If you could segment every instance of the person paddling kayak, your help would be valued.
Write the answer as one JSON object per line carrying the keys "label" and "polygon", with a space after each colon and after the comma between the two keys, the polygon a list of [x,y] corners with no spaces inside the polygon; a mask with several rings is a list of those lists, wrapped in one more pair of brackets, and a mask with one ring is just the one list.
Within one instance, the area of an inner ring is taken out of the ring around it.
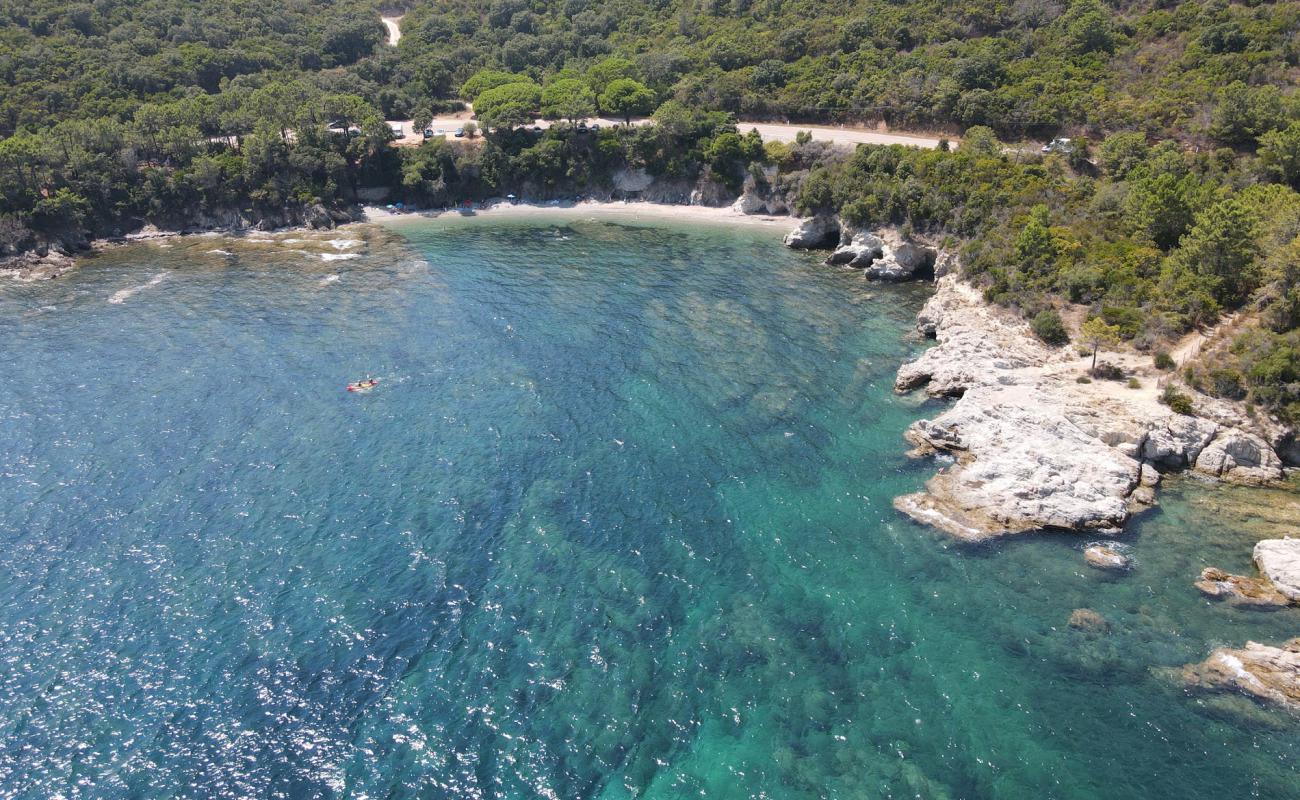
{"label": "person paddling kayak", "polygon": [[352,392],[365,392],[376,387],[380,380],[368,376],[363,380],[351,383],[347,385],[347,391]]}

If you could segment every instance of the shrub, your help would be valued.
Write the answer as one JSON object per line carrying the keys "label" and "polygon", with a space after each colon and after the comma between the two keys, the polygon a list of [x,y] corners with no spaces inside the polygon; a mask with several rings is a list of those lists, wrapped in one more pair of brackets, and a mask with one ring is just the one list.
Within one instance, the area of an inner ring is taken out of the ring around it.
{"label": "shrub", "polygon": [[1153,357],[1153,362],[1155,367],[1160,370],[1165,371],[1173,370],[1177,365],[1171,355],[1166,350],[1160,350],[1155,353]]}
{"label": "shrub", "polygon": [[1161,403],[1167,405],[1170,409],[1176,413],[1184,415],[1193,415],[1194,409],[1192,398],[1188,395],[1179,391],[1172,385],[1167,385],[1163,391],[1159,399]]}
{"label": "shrub", "polygon": [[1076,378],[1076,383],[1083,384],[1091,384],[1093,380],[1086,375],[1081,375]]}
{"label": "shrub", "polygon": [[1215,396],[1238,400],[1246,398],[1246,390],[1241,373],[1229,367],[1217,367],[1210,370],[1205,377],[1208,382],[1209,392]]}
{"label": "shrub", "polygon": [[1105,380],[1113,380],[1115,381],[1124,380],[1126,376],[1122,368],[1117,365],[1109,363],[1099,363],[1092,371],[1094,377]]}
{"label": "shrub", "polygon": [[1063,345],[1069,342],[1069,336],[1059,315],[1054,309],[1048,309],[1036,314],[1031,323],[1031,328],[1035,335],[1048,344],[1055,346]]}
{"label": "shrub", "polygon": [[1134,377],[1130,377],[1127,382],[1128,388],[1133,389],[1138,389],[1142,388],[1142,384],[1138,379]]}

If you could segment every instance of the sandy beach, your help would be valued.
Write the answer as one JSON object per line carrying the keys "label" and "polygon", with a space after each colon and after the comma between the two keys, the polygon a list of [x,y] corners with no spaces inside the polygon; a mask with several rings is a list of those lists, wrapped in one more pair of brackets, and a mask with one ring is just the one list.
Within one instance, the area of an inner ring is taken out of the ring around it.
{"label": "sandy beach", "polygon": [[549,204],[511,203],[502,201],[474,210],[472,214],[464,214],[457,210],[397,211],[384,207],[368,206],[364,208],[366,222],[387,223],[408,219],[425,219],[434,218],[470,220],[479,217],[543,218],[568,220],[589,219],[605,219],[623,222],[651,224],[657,222],[672,221],[696,224],[707,223],[789,228],[799,224],[799,218],[790,216],[746,215],[732,208],[653,203],[649,202],[597,201]]}

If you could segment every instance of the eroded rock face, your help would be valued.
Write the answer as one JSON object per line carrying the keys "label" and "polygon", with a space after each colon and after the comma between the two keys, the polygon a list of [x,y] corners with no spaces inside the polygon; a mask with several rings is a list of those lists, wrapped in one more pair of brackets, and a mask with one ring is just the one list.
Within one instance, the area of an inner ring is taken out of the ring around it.
{"label": "eroded rock face", "polygon": [[840,228],[838,220],[830,215],[819,215],[804,220],[792,231],[784,237],[784,245],[796,249],[814,249],[831,247],[838,241],[840,234]]}
{"label": "eroded rock face", "polygon": [[931,248],[903,238],[895,230],[882,231],[884,242],[881,255],[865,267],[866,277],[881,280],[898,281],[910,279],[930,269],[936,261],[936,254]]}
{"label": "eroded rock face", "polygon": [[1284,607],[1289,604],[1289,599],[1278,591],[1269,580],[1230,574],[1222,570],[1211,567],[1202,571],[1200,578],[1193,585],[1203,594],[1212,598],[1225,600],[1233,605],[1246,608],[1269,609]]}
{"label": "eroded rock face", "polygon": [[977,291],[950,274],[937,280],[937,291],[918,315],[918,330],[936,338],[937,344],[898,370],[895,387],[900,393],[923,387],[929,395],[960,398],[937,418],[915,422],[904,436],[915,446],[914,455],[949,452],[957,462],[930,479],[924,492],[895,499],[895,507],[917,520],[969,540],[1046,528],[1082,531],[1118,531],[1135,510],[1153,505],[1160,472],[1204,464],[1204,472],[1227,480],[1260,482],[1281,476],[1280,463],[1260,436],[1210,420],[1176,414],[1160,403],[1152,381],[1141,392],[1107,381],[1078,382],[1086,367],[1070,349],[1051,349],[1032,336],[1025,322],[985,303]]}
{"label": "eroded rock face", "polygon": [[651,186],[655,180],[644,168],[624,168],[616,171],[613,175],[613,183],[616,190],[627,193],[638,193],[643,192]]}
{"label": "eroded rock face", "polygon": [[1288,538],[1258,541],[1253,551],[1253,559],[1262,576],[1270,582],[1277,591],[1295,603],[1300,603],[1300,538]]}
{"label": "eroded rock face", "polygon": [[1270,483],[1283,478],[1283,469],[1281,460],[1268,443],[1258,436],[1240,430],[1226,429],[1217,435],[1200,451],[1195,460],[1195,469],[1199,472],[1244,483]]}
{"label": "eroded rock face", "polygon": [[885,243],[880,237],[868,232],[859,232],[852,235],[851,239],[846,243],[841,243],[825,261],[830,265],[840,265],[858,268],[864,268],[883,255]]}
{"label": "eroded rock face", "polygon": [[1268,703],[1276,704],[1294,711],[1300,711],[1300,637],[1288,641],[1279,648],[1250,641],[1241,649],[1222,648],[1214,650],[1204,662],[1184,666],[1180,676],[1189,688],[1217,691],[1238,691]]}
{"label": "eroded rock face", "polygon": [[1141,450],[1142,458],[1165,470],[1182,470],[1195,463],[1202,451],[1212,440],[1219,427],[1215,422],[1177,414],[1150,428]]}
{"label": "eroded rock face", "polygon": [[898,281],[908,280],[929,269],[935,264],[937,256],[934,250],[924,245],[906,238],[893,228],[884,228],[877,231],[855,231],[845,227],[841,234],[840,244],[827,259],[828,264],[862,268],[866,277],[877,280]]}

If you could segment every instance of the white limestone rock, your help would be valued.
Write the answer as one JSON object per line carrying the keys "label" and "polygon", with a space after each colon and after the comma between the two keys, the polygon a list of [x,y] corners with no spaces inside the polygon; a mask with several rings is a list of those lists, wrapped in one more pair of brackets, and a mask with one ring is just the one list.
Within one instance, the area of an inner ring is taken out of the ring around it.
{"label": "white limestone rock", "polygon": [[915,422],[905,433],[917,456],[947,451],[956,461],[931,478],[923,492],[898,498],[894,506],[913,518],[964,539],[979,539],[1042,528],[1118,532],[1133,511],[1155,504],[1159,472],[1200,465],[1204,471],[1232,481],[1258,482],[1281,475],[1279,460],[1260,436],[1206,419],[1175,414],[1159,402],[1154,384],[1139,392],[1107,381],[1078,382],[1086,367],[1072,350],[1050,348],[1033,336],[1024,321],[984,302],[978,291],[950,274],[938,279],[936,292],[918,315],[918,330],[935,337],[937,344],[898,370],[894,388],[901,392],[922,388],[931,396],[958,397],[954,405],[933,419]]}
{"label": "white limestone rock", "polygon": [[939,344],[899,369],[895,383],[896,391],[907,391],[924,386],[930,396],[954,396],[977,384],[1004,384],[1009,379],[1015,380],[1015,369],[1046,363],[1050,356],[1048,349],[1031,335],[1027,325],[984,303],[977,290],[957,280],[956,276],[948,276],[938,281],[939,290],[927,302],[918,315],[918,330],[937,339]]}
{"label": "white limestone rock", "polygon": [[934,276],[936,280],[951,274],[955,274],[960,268],[959,258],[957,253],[947,250],[941,250],[936,253],[933,268]]}
{"label": "white limestone rock", "polygon": [[830,265],[843,265],[857,268],[866,267],[883,254],[885,245],[883,239],[873,233],[865,232],[855,232],[847,243],[842,243],[826,258],[826,263]]}
{"label": "white limestone rock", "polygon": [[1262,576],[1272,583],[1273,587],[1293,603],[1300,603],[1300,538],[1267,539],[1258,542],[1253,551],[1253,559]]}
{"label": "white limestone rock", "polygon": [[815,249],[833,246],[839,237],[840,230],[839,221],[832,215],[818,215],[813,217],[802,220],[797,227],[785,236],[783,241],[786,246],[795,249]]}
{"label": "white limestone rock", "polygon": [[1128,498],[1139,482],[1140,464],[1080,430],[1062,415],[1012,403],[989,402],[985,388],[969,390],[952,408],[932,421],[919,421],[908,429],[907,438],[919,447],[958,453],[958,462],[927,483],[928,502],[914,495],[896,507],[915,518],[933,524],[940,518],[948,520],[938,526],[964,539],[978,539],[1044,528],[1072,530],[1115,530],[1129,517]]}
{"label": "white limestone rock", "polygon": [[1267,442],[1255,435],[1237,429],[1225,429],[1220,432],[1200,451],[1195,460],[1195,469],[1199,472],[1241,483],[1270,483],[1283,478],[1282,462]]}
{"label": "white limestone rock", "polygon": [[866,277],[880,280],[899,281],[910,279],[934,263],[934,251],[910,241],[901,241],[894,244],[886,243],[880,256],[865,267]]}
{"label": "white limestone rock", "polygon": [[1208,445],[1220,427],[1212,421],[1184,415],[1172,414],[1166,420],[1151,429],[1142,448],[1142,457],[1159,468],[1167,470],[1181,470],[1195,463],[1202,450]]}

